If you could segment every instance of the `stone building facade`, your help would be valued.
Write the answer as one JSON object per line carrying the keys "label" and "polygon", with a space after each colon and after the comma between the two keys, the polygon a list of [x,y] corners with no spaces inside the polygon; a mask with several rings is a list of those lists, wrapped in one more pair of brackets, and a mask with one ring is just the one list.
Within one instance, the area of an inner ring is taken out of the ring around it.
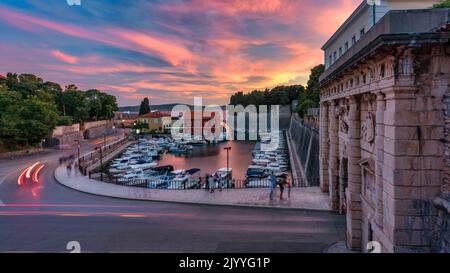
{"label": "stone building facade", "polygon": [[390,11],[360,40],[337,61],[325,71],[320,80],[320,173],[322,190],[329,193],[332,207],[347,216],[347,244],[348,248],[366,250],[368,242],[375,241],[380,243],[382,252],[449,252],[450,155],[450,32],[448,28],[450,9],[429,10],[414,10]]}

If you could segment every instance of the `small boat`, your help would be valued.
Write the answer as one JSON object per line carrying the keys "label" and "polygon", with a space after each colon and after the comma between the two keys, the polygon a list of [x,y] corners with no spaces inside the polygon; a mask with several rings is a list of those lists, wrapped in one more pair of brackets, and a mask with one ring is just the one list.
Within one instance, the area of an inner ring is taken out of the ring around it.
{"label": "small boat", "polygon": [[158,163],[154,162],[140,161],[139,160],[136,164],[130,165],[130,168],[135,169],[149,169],[153,167],[157,166]]}
{"label": "small boat", "polygon": [[198,177],[194,179],[194,174],[199,173],[201,169],[195,168],[187,170],[177,170],[170,173],[176,176],[169,182],[168,189],[191,189],[199,186],[198,185],[199,181]]}
{"label": "small boat", "polygon": [[268,175],[264,167],[256,165],[250,165],[247,170],[246,175],[247,178],[249,179],[256,178],[258,179],[269,176]]}

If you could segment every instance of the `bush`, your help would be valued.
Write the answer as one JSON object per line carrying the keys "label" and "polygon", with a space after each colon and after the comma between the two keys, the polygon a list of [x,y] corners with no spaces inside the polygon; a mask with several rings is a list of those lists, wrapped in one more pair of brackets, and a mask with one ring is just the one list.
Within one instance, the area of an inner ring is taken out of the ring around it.
{"label": "bush", "polygon": [[68,116],[62,116],[58,119],[57,126],[69,126],[73,124],[73,120],[72,117]]}
{"label": "bush", "polygon": [[434,4],[433,7],[434,8],[450,8],[450,0],[443,0],[442,2],[438,4]]}

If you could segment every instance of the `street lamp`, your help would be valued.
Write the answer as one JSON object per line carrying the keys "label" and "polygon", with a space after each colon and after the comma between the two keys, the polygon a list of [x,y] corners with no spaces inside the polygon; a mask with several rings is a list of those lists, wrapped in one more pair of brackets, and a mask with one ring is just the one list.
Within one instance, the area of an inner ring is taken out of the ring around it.
{"label": "street lamp", "polygon": [[102,147],[100,147],[100,172],[101,180],[103,183],[103,156]]}
{"label": "street lamp", "polygon": [[223,148],[227,151],[227,188],[229,188],[229,170],[230,172],[229,163],[229,152],[231,149],[231,147],[227,147]]}
{"label": "street lamp", "polygon": [[75,140],[77,141],[77,151],[78,165],[80,162],[80,141],[79,140]]}

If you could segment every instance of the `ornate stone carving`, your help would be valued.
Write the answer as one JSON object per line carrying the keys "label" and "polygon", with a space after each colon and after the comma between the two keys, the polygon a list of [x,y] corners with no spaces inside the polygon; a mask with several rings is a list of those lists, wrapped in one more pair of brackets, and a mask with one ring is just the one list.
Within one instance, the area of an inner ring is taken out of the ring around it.
{"label": "ornate stone carving", "polygon": [[348,132],[349,127],[348,126],[347,122],[343,119],[341,119],[339,129],[341,133],[343,133],[347,134]]}
{"label": "ornate stone carving", "polygon": [[361,135],[362,139],[368,143],[373,143],[373,142],[375,139],[375,122],[373,114],[369,112],[370,113],[367,113],[365,118],[362,122],[361,127]]}
{"label": "ornate stone carving", "polygon": [[348,124],[348,106],[344,104],[345,105],[341,105],[337,106],[336,105],[335,112],[338,117],[340,117],[339,122],[339,132],[347,134],[348,132],[349,127]]}

